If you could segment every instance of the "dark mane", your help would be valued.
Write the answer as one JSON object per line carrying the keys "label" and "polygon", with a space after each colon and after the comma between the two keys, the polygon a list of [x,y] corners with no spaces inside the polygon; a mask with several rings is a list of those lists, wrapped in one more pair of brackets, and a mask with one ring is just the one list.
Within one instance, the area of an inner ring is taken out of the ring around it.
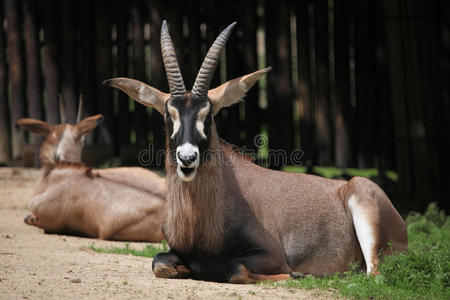
{"label": "dark mane", "polygon": [[91,178],[95,177],[99,177],[101,176],[97,173],[93,173],[92,171],[92,167],[87,166],[83,163],[79,163],[66,161],[62,161],[58,160],[57,162],[56,160],[56,165],[55,167],[59,169],[65,169],[69,168],[72,169],[76,169],[84,171],[85,175],[86,176]]}

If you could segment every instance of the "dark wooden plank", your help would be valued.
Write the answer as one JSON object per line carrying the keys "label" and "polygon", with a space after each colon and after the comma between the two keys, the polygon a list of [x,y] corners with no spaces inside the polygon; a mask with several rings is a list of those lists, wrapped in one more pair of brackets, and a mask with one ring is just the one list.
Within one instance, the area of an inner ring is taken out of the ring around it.
{"label": "dark wooden plank", "polygon": [[362,168],[374,167],[375,157],[375,153],[377,153],[380,146],[376,132],[376,125],[375,110],[377,106],[376,92],[375,61],[375,55],[374,51],[375,47],[373,34],[372,17],[372,6],[370,0],[363,0],[359,1],[355,1],[354,11],[355,17],[355,62],[356,92],[357,130],[358,152],[357,154],[358,166]]}
{"label": "dark wooden plank", "polygon": [[[43,113],[42,92],[42,80],[40,64],[40,49],[38,33],[39,29],[37,21],[37,6],[36,1],[30,0],[23,0],[24,22],[25,49],[26,57],[27,94],[28,104],[28,117],[40,120],[44,119]],[[37,135],[31,135],[30,140],[33,144],[41,140]]]}
{"label": "dark wooden plank", "polygon": [[[143,82],[147,82],[145,70],[145,45],[143,27],[143,14],[142,16],[143,7],[142,2],[135,0],[131,0],[130,15],[132,26],[132,37],[133,59],[133,68],[134,72],[133,76],[134,78]],[[146,146],[148,142],[147,136],[149,128],[148,129],[147,107],[136,103],[135,110],[133,118],[136,135],[136,145],[139,147]]]}
{"label": "dark wooden plank", "polygon": [[[117,77],[128,77],[128,42],[127,33],[129,18],[128,9],[129,5],[129,1],[116,0],[115,3],[115,14],[117,33]],[[128,95],[117,90],[118,95],[119,115],[118,140],[120,147],[120,152],[124,151],[124,147],[130,145],[131,116],[129,110],[129,101],[134,101],[129,99]]]}
{"label": "dark wooden plank", "polygon": [[24,88],[25,84],[24,71],[23,42],[22,40],[20,6],[21,2],[14,0],[5,0],[5,13],[7,24],[6,33],[7,31],[7,41],[9,65],[10,95],[11,111],[10,109],[12,158],[16,159],[20,158],[24,144],[24,131],[15,126],[17,120],[25,116],[25,109]]}
{"label": "dark wooden plank", "polygon": [[[0,162],[10,161],[11,157],[11,150],[9,124],[9,109],[7,93],[7,67],[5,58],[6,46],[3,28],[2,26],[0,29]],[[4,4],[0,2],[0,24],[4,24]]]}
{"label": "dark wooden plank", "polygon": [[[80,86],[81,92],[83,95],[83,116],[89,116],[98,112],[96,105],[97,100],[96,97],[95,58],[94,29],[94,15],[95,7],[91,0],[82,0],[78,2],[79,21],[80,43]],[[94,139],[93,137],[98,133],[96,132],[87,136],[87,141],[91,144]]]}
{"label": "dark wooden plank", "polygon": [[58,104],[59,92],[59,73],[58,69],[59,53],[59,41],[58,30],[60,26],[58,17],[59,15],[59,1],[52,0],[39,3],[42,5],[40,11],[41,11],[44,33],[44,61],[43,65],[45,92],[45,113],[47,122],[51,124],[59,124],[60,120]]}
{"label": "dark wooden plank", "polygon": [[300,138],[301,150],[303,151],[304,155],[302,159],[305,164],[310,167],[315,164],[317,159],[314,137],[315,133],[314,112],[314,107],[313,90],[311,74],[311,55],[310,51],[312,40],[311,42],[310,31],[313,25],[310,21],[310,14],[309,10],[311,5],[309,0],[301,0],[296,2],[297,51],[298,69],[298,83],[299,111]]}
{"label": "dark wooden plank", "polygon": [[354,128],[355,116],[351,101],[350,86],[350,58],[349,54],[350,44],[350,34],[349,19],[350,1],[346,0],[336,0],[334,3],[334,48],[335,70],[334,76],[335,84],[335,101],[334,124],[335,146],[335,163],[337,167],[355,167],[356,161]]}
{"label": "dark wooden plank", "polygon": [[[269,150],[273,153],[277,153],[281,150],[286,152],[288,156],[294,149],[293,95],[291,80],[290,37],[290,13],[288,1],[282,1],[275,3],[272,1],[265,1],[266,61],[268,65],[274,67],[267,78],[268,114],[267,120],[269,143]],[[283,163],[280,159],[271,158],[269,161],[269,167],[277,169],[281,168]]]}
{"label": "dark wooden plank", "polygon": [[73,33],[76,32],[75,21],[76,14],[75,5],[76,3],[70,0],[65,0],[61,2],[62,14],[61,13],[62,24],[62,53],[60,62],[61,70],[61,85],[62,95],[64,100],[66,113],[67,122],[73,124],[75,123],[79,96],[78,90],[76,62],[76,35]]}
{"label": "dark wooden plank", "polygon": [[95,25],[95,49],[96,75],[95,79],[96,95],[96,99],[98,106],[99,112],[103,114],[105,118],[103,122],[98,128],[98,143],[105,145],[113,145],[114,143],[113,137],[114,127],[112,97],[112,89],[103,85],[102,86],[102,81],[112,77],[112,59],[111,22],[111,16],[112,10],[109,1],[104,0],[95,1],[95,14],[96,18],[94,23]]}
{"label": "dark wooden plank", "polygon": [[332,165],[334,160],[334,148],[332,122],[331,102],[330,98],[329,81],[329,66],[328,19],[328,0],[318,0],[313,2],[314,8],[314,29],[315,37],[316,77],[315,102],[314,108],[315,120],[315,140],[317,155],[317,164],[322,165]]}
{"label": "dark wooden plank", "polygon": [[[258,19],[256,11],[257,9],[257,1],[255,0],[243,1],[238,15],[241,22],[242,32],[243,54],[242,75],[253,72],[258,69],[257,44],[257,35]],[[261,110],[259,106],[259,85],[255,84],[247,94],[244,101],[245,113],[244,129],[245,131],[245,145],[248,149],[257,150],[254,140],[261,130]]]}
{"label": "dark wooden plank", "polygon": [[[150,41],[151,76],[150,83],[157,88],[164,91],[169,91],[161,53],[160,42],[160,32],[162,21],[161,11],[164,3],[162,0],[151,0],[149,4],[150,6],[150,28],[151,32]],[[157,167],[164,167],[164,160],[165,138],[163,117],[161,115],[157,110],[152,110],[151,120],[151,124],[153,132],[153,144],[154,154],[153,152],[154,164]]]}

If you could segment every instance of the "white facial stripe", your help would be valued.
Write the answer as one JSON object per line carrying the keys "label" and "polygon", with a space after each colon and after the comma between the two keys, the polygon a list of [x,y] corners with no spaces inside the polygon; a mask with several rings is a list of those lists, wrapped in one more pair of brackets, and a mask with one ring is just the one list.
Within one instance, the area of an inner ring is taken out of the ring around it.
{"label": "white facial stripe", "polygon": [[61,137],[58,144],[56,151],[56,155],[60,160],[76,162],[81,162],[81,152],[83,145],[83,140],[81,139],[76,143],[75,141],[76,137],[76,133],[70,128],[65,128]]}
{"label": "white facial stripe", "polygon": [[168,111],[171,116],[173,123],[173,132],[170,138],[173,139],[179,130],[181,125],[181,123],[180,118],[178,110],[174,107],[170,105],[170,103],[167,104]]}
{"label": "white facial stripe", "polygon": [[210,110],[210,105],[208,101],[207,104],[207,105],[201,109],[199,111],[197,115],[196,126],[196,128],[199,133],[202,137],[203,139],[207,139],[207,138],[204,132],[204,123],[207,116]]}

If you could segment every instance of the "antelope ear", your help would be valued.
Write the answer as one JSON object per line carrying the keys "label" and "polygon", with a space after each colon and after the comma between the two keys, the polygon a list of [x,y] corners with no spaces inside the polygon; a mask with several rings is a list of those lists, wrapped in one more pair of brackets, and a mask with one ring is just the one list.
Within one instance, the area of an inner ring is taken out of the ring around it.
{"label": "antelope ear", "polygon": [[78,130],[80,136],[84,135],[92,131],[96,126],[102,122],[104,118],[102,114],[96,114],[98,115],[91,116],[84,119],[79,122],[76,126]]}
{"label": "antelope ear", "polygon": [[261,77],[271,70],[271,67],[268,67],[235,79],[229,81],[225,83],[214,89],[208,91],[208,98],[212,101],[214,108],[214,116],[219,112],[221,108],[230,106],[235,103],[239,101],[244,97],[246,93]]}
{"label": "antelope ear", "polygon": [[103,81],[103,84],[115,87],[120,89],[126,93],[132,98],[138,102],[146,106],[151,107],[157,109],[163,116],[164,107],[164,103],[170,98],[170,94],[165,93],[144,83],[137,80],[126,78],[114,78]]}
{"label": "antelope ear", "polygon": [[43,121],[38,120],[29,118],[22,118],[17,121],[16,125],[20,126],[26,130],[36,134],[46,136],[52,132],[54,127],[48,123]]}

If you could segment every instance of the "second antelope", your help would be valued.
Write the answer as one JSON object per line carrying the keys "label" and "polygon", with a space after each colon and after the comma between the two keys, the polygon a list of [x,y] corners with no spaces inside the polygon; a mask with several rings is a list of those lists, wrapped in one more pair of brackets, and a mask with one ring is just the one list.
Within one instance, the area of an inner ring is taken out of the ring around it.
{"label": "second antelope", "polygon": [[275,171],[261,168],[236,152],[218,137],[214,117],[221,108],[229,106],[241,100],[245,94],[269,69],[263,69],[227,82],[216,88],[209,90],[211,78],[234,23],[227,27],[218,37],[207,54],[191,91],[186,91],[167,26],[164,20],[161,32],[161,43],[163,59],[169,84],[170,94],[162,92],[144,83],[129,78],[113,78],[104,83],[121,89],[142,104],[155,108],[164,116],[167,135],[166,150],[166,167],[168,187],[167,204],[163,225],[163,234],[172,249],[167,253],[161,253],[154,258],[152,267],[155,275],[162,278],[187,278],[236,283],[254,283],[263,280],[285,280],[299,272],[321,275],[347,270],[352,263],[363,261],[368,274],[375,273],[379,257],[394,250],[406,250],[407,240],[405,223],[382,190],[373,182],[365,178],[355,177],[349,181],[333,180],[309,175]]}
{"label": "second antelope", "polygon": [[[165,180],[154,173],[145,169],[136,167],[127,167],[104,169],[92,169],[81,164],[81,155],[84,144],[84,136],[95,128],[101,119],[101,115],[91,116],[80,121],[81,101],[76,125],[64,124],[64,116],[61,117],[63,124],[57,125],[51,125],[43,121],[32,119],[19,119],[17,124],[30,132],[45,136],[40,152],[42,167],[40,178],[29,206],[32,213],[25,218],[25,223],[42,228],[47,233],[75,234],[103,239],[116,240],[158,242],[162,240],[161,226],[163,209],[165,204],[166,186]],[[61,106],[61,113],[65,110]]]}

